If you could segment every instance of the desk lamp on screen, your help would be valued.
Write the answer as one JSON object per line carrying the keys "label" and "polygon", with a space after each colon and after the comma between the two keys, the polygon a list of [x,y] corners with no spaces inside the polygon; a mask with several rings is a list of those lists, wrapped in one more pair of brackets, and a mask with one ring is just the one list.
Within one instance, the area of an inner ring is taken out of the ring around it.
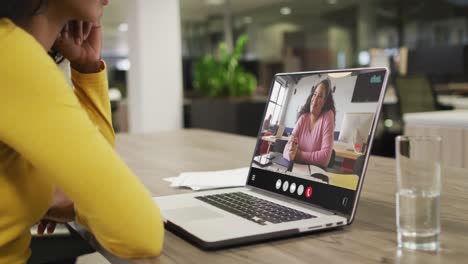
{"label": "desk lamp on screen", "polygon": [[343,118],[339,135],[338,141],[346,142],[349,147],[353,149],[356,144],[361,144],[366,143],[369,135],[373,120],[374,113],[363,112],[357,113],[352,113],[346,112]]}

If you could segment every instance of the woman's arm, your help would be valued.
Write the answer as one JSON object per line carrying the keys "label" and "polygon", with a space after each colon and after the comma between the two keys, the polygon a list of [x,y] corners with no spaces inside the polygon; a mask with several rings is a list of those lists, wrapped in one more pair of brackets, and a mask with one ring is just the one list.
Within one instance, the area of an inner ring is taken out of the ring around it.
{"label": "woman's arm", "polygon": [[[108,90],[107,73],[105,67],[105,63],[101,61],[101,67],[99,71],[95,73],[89,73],[85,74],[77,71],[72,68],[71,71],[72,74],[71,79],[73,83],[75,93],[82,107],[86,112],[93,124],[97,126],[99,131],[105,138],[110,145],[114,147],[115,143],[115,136],[112,124],[111,115],[110,102],[108,94]],[[54,201],[49,210],[39,224],[38,229],[38,234],[42,234],[46,231],[53,234],[56,226],[56,222],[68,222],[74,220],[76,211],[72,202],[61,190],[57,189],[54,197]]]}
{"label": "woman's arm", "polygon": [[332,153],[334,140],[334,114],[330,111],[326,113],[325,112],[323,128],[321,132],[322,134],[322,140],[320,150],[311,152],[303,151],[299,150],[298,155],[303,162],[316,165],[323,167],[327,167]]}
{"label": "woman's arm", "polygon": [[99,22],[95,23],[79,21],[74,20],[67,23],[54,43],[54,48],[61,54],[70,61],[71,71],[71,79],[74,87],[74,91],[81,105],[89,117],[110,144],[114,147],[114,132],[112,124],[110,102],[108,94],[108,84],[105,63],[101,60],[102,34]]}
{"label": "woman's arm", "polygon": [[72,68],[71,71],[71,75],[74,88],[74,92],[78,99],[82,107],[86,112],[91,121],[97,126],[100,132],[113,147],[115,143],[115,136],[112,124],[112,118],[110,102],[108,94],[108,85],[106,67],[105,63],[101,60],[101,67],[99,72],[86,74],[78,72]]}
{"label": "woman's arm", "polygon": [[[90,229],[102,245],[116,255],[129,258],[141,258],[159,255],[162,248],[164,230],[160,212],[148,192],[124,163],[92,122],[68,87],[64,77],[53,62],[39,46],[33,46],[29,39],[2,48],[9,50],[17,50],[18,56],[5,56],[0,64],[0,95],[0,140],[14,149],[31,164],[40,179],[52,183],[61,189],[69,198],[75,202],[75,206],[80,213],[78,220]],[[24,41],[33,47],[21,48]],[[24,78],[23,73],[27,73],[29,78]]]}
{"label": "woman's arm", "polygon": [[283,153],[283,157],[289,161],[293,161],[296,157],[298,149],[298,134],[304,124],[303,125],[305,118],[303,114],[297,121],[293,130],[284,149]]}

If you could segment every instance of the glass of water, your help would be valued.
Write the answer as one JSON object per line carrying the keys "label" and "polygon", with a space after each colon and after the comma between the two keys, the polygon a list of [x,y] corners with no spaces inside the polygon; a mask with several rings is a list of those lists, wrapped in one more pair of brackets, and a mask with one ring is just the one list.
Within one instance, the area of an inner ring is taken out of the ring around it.
{"label": "glass of water", "polygon": [[400,136],[396,138],[397,184],[396,202],[397,200],[396,213],[398,246],[402,248],[421,250],[435,251],[439,249],[440,221],[441,166],[440,162],[441,148],[441,138],[437,136]]}

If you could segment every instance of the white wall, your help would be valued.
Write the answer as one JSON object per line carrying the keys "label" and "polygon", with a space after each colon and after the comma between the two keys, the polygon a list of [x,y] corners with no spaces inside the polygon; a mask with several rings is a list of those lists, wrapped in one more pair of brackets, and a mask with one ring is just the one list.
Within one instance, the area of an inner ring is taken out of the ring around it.
{"label": "white wall", "polygon": [[337,78],[331,78],[332,86],[336,86],[336,90],[334,94],[335,105],[337,113],[336,116],[335,131],[339,131],[341,127],[343,116],[345,112],[370,112],[374,113],[376,111],[378,103],[377,102],[369,103],[352,103],[351,101],[353,92],[355,87],[357,76],[347,76],[349,77]]}
{"label": "white wall", "polygon": [[276,23],[260,29],[255,30],[256,35],[250,36],[251,40],[250,41],[256,44],[255,51],[259,59],[269,61],[281,61],[283,52],[283,33],[287,32],[291,32],[299,30],[299,28],[297,25],[290,23]]}
{"label": "white wall", "polygon": [[[286,113],[285,124],[286,127],[293,127],[297,119],[297,114],[300,110],[300,109],[304,104],[307,98],[310,93],[312,86],[317,84],[322,78],[319,78],[318,75],[314,75],[303,78],[299,81],[297,85],[291,88],[292,92],[290,98],[289,96],[289,101],[288,108]],[[294,90],[297,92],[294,94]]]}
{"label": "white wall", "polygon": [[129,14],[129,57],[131,65],[128,77],[129,117],[130,132],[139,133],[147,133],[177,129],[182,127],[182,77],[181,54],[180,13],[179,0],[137,0],[128,2]]}
{"label": "white wall", "polygon": [[[336,26],[330,26],[328,30],[329,47],[333,53],[334,57],[333,63],[331,66],[335,68],[343,68],[347,65],[351,65],[354,60],[353,56],[352,39],[351,31],[347,28]],[[345,61],[344,67],[340,67],[340,65],[338,65],[338,61],[337,57],[340,52],[345,56]]]}

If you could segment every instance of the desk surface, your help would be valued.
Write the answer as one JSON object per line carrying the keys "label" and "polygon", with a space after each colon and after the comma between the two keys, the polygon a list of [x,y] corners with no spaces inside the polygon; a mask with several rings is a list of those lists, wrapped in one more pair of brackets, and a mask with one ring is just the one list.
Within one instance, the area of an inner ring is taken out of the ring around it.
{"label": "desk surface", "polygon": [[407,126],[422,126],[443,127],[464,128],[468,128],[468,110],[449,110],[445,111],[424,112],[416,113],[410,113],[404,114],[403,118]]}
{"label": "desk surface", "polygon": [[358,154],[357,154],[352,150],[347,149],[347,147],[343,145],[334,144],[333,149],[335,150],[336,156],[345,158],[355,160],[360,156],[362,155]]}
{"label": "desk surface", "polygon": [[447,84],[443,84],[435,85],[435,87],[434,87],[437,92],[454,93],[460,94],[464,94],[468,93],[468,83],[449,83]]}
{"label": "desk surface", "polygon": [[284,136],[280,137],[277,137],[273,135],[269,135],[271,136],[262,136],[261,140],[267,141],[271,143],[277,142],[275,141],[279,139],[287,141],[289,140],[289,137]]}
{"label": "desk surface", "polygon": [[[118,259],[110,255],[97,245],[98,251],[108,258],[111,263],[329,263],[462,263],[468,258],[468,193],[468,170],[448,168],[443,170],[443,191],[441,199],[442,225],[441,251],[437,253],[398,251],[396,247],[395,218],[395,163],[393,159],[372,157],[370,163],[355,222],[351,226],[332,232],[327,232],[213,252],[205,252],[188,243],[166,230],[163,253],[158,259],[130,262]],[[255,138],[198,130],[183,130],[175,132],[160,133],[152,135],[134,135],[122,134],[117,136],[117,150],[127,163],[154,195],[165,195],[186,192],[189,190],[172,189],[162,178],[176,175],[184,171],[231,169],[245,166],[249,163],[255,144]],[[88,240],[95,241],[88,235]]]}

